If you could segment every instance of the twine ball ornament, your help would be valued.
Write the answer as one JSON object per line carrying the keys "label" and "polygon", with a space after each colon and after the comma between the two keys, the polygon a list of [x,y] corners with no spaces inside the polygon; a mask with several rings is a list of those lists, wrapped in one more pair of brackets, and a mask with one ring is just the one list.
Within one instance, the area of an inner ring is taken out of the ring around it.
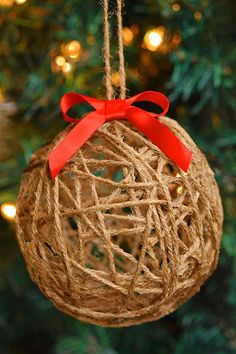
{"label": "twine ball ornament", "polygon": [[[173,311],[197,292],[216,267],[219,253],[223,215],[219,191],[212,172],[205,158],[186,132],[174,121],[165,117],[160,117],[161,122],[169,128],[194,154],[187,175],[166,157],[164,153],[129,122],[125,120],[106,121],[72,157],[53,181],[49,171],[48,158],[53,150],[67,135],[74,127],[74,123],[58,135],[52,143],[37,151],[32,157],[23,177],[18,198],[16,220],[18,241],[32,279],[59,310],[85,322],[111,327],[128,326],[158,319]],[[114,96],[111,78],[109,15],[109,0],[103,0],[104,16],[104,56],[107,99],[111,100]],[[122,0],[117,0],[118,49],[120,82],[120,98],[125,100],[126,84],[122,34]]]}
{"label": "twine ball ornament", "polygon": [[128,122],[122,120],[107,122],[92,136],[64,167],[53,182],[49,172],[47,157],[52,150],[75,125],[72,124],[57,136],[53,142],[39,150],[33,155],[27,168],[24,173],[17,202],[17,237],[31,278],[60,311],[86,322],[111,327],[128,326],[158,319],[172,312],[196,293],[216,267],[219,252],[223,217],[221,200],[215,179],[206,159],[184,129],[179,126],[177,122],[166,117],[160,117],[161,121],[174,132],[193,153],[193,158],[187,174],[182,171],[165,156],[159,148],[147,139]]}

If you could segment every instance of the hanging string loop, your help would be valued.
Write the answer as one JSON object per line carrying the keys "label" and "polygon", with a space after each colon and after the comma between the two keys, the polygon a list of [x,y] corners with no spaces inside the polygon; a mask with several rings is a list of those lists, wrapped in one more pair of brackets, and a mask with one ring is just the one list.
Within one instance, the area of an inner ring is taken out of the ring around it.
{"label": "hanging string loop", "polygon": [[[114,95],[114,90],[112,84],[112,73],[111,60],[110,35],[109,14],[110,16],[109,7],[109,0],[103,0],[102,2],[104,13],[104,18],[103,22],[104,26],[104,42],[103,51],[105,70],[105,77],[106,95],[107,99],[111,100]],[[123,0],[117,0],[117,7],[116,14],[118,31],[117,29],[118,43],[119,67],[120,89],[120,98],[125,99],[126,95],[126,80],[125,65],[124,54],[123,37],[122,16]]]}

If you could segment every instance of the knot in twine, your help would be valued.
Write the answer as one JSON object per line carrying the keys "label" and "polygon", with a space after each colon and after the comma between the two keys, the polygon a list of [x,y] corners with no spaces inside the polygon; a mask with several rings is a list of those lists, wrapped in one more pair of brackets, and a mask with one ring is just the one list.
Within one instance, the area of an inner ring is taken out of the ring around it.
{"label": "knot in twine", "polygon": [[127,107],[126,100],[124,99],[116,99],[112,100],[105,100],[104,103],[103,110],[102,108],[101,112],[98,111],[99,114],[100,112],[103,116],[104,114],[105,122],[108,122],[115,119],[125,119],[127,111]]}

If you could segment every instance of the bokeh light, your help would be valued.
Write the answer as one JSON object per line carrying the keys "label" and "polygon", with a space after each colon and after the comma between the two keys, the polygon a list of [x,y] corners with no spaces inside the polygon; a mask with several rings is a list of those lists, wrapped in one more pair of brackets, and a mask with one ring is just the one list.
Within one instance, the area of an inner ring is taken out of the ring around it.
{"label": "bokeh light", "polygon": [[60,67],[62,67],[65,63],[66,61],[64,57],[62,56],[57,56],[55,59],[55,63]]}
{"label": "bokeh light", "polygon": [[115,87],[119,87],[120,85],[120,76],[119,72],[115,71],[117,72],[113,72],[111,76],[111,79],[112,83]]}
{"label": "bokeh light", "polygon": [[72,71],[72,67],[71,63],[66,62],[62,67],[62,70],[64,74],[67,74],[71,72]]}
{"label": "bokeh light", "polygon": [[144,37],[144,46],[148,49],[152,51],[155,51],[162,45],[164,37],[164,29],[163,27],[159,27],[151,30],[147,31]]}
{"label": "bokeh light", "polygon": [[15,0],[15,3],[19,5],[25,4],[24,3],[28,0]]}
{"label": "bokeh light", "polygon": [[0,0],[0,6],[3,7],[9,7],[13,5],[14,4],[14,0]]}
{"label": "bokeh light", "polygon": [[127,27],[124,27],[122,32],[123,36],[123,39],[124,45],[128,46],[131,45],[131,44],[133,40],[134,35],[131,29]]}
{"label": "bokeh light", "polygon": [[179,12],[181,8],[181,7],[178,3],[174,3],[172,6],[172,10],[175,12]]}
{"label": "bokeh light", "polygon": [[81,45],[79,41],[75,40],[73,40],[66,44],[64,48],[65,55],[71,58],[72,59],[78,59],[80,57],[81,49]]}
{"label": "bokeh light", "polygon": [[11,203],[3,203],[0,208],[2,217],[7,220],[10,221],[14,220],[16,213],[16,208],[15,204]]}
{"label": "bokeh light", "polygon": [[194,18],[197,20],[201,20],[202,18],[202,13],[200,11],[196,11],[194,14]]}

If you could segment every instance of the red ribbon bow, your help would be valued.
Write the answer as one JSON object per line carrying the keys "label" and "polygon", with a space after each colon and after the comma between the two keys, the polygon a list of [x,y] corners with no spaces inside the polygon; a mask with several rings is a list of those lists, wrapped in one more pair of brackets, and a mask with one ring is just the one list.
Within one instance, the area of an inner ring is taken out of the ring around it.
{"label": "red ribbon bow", "polygon": [[[114,119],[125,119],[129,121],[148,138],[171,160],[184,171],[187,172],[192,158],[192,153],[180,140],[172,131],[159,121],[156,117],[165,115],[169,107],[169,102],[166,96],[158,92],[151,91],[147,91],[127,99],[102,100],[71,92],[65,94],[62,98],[60,104],[64,117],[65,122],[79,122],[52,151],[48,157],[51,174],[53,179],[57,176],[66,163],[73,155],[94,133],[102,124]],[[87,103],[95,109],[95,110],[87,114],[83,119],[79,120],[69,117],[67,113],[75,104]],[[146,101],[154,103],[162,108],[162,112],[158,114],[151,113],[132,105],[134,102]]]}

